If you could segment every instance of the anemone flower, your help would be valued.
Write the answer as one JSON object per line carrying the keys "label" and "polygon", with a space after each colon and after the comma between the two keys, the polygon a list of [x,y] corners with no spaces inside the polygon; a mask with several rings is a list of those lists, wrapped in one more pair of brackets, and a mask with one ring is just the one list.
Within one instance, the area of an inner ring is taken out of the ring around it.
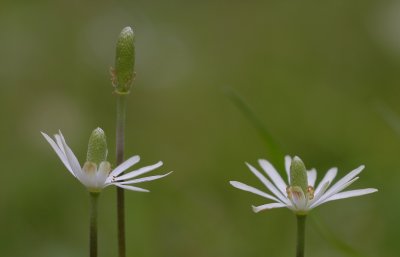
{"label": "anemone flower", "polygon": [[70,173],[76,178],[91,192],[99,192],[104,188],[113,185],[125,189],[134,191],[149,192],[149,190],[131,185],[134,184],[155,180],[169,175],[171,172],[165,174],[139,178],[134,178],[151,171],[163,165],[161,161],[155,164],[137,169],[124,174],[121,174],[135,164],[139,162],[140,158],[139,156],[135,156],[131,157],[111,171],[111,164],[105,160],[98,163],[90,161],[84,163],[83,167],[81,167],[78,160],[66,142],[60,130],[59,133],[55,135],[55,141],[46,134],[42,132],[42,134],[49,143]]}
{"label": "anemone flower", "polygon": [[272,203],[268,203],[260,206],[253,206],[253,211],[258,212],[275,208],[280,208],[285,207],[291,210],[297,214],[305,214],[314,208],[320,205],[331,201],[369,194],[377,191],[377,189],[371,188],[342,191],[358,179],[357,174],[358,176],[365,167],[362,165],[355,169],[339,180],[329,188],[337,174],[337,168],[330,168],[323,178],[315,188],[315,184],[317,177],[317,173],[315,169],[308,170],[304,174],[303,179],[300,179],[300,183],[295,183],[296,175],[296,171],[294,164],[302,162],[297,156],[292,159],[290,156],[285,156],[285,166],[288,179],[288,185],[282,178],[270,162],[263,159],[259,159],[259,164],[268,177],[265,176],[253,166],[247,163],[246,164],[250,170],[265,186],[272,194],[266,193],[258,189],[237,181],[230,181],[231,185],[239,189],[256,194],[273,201]]}

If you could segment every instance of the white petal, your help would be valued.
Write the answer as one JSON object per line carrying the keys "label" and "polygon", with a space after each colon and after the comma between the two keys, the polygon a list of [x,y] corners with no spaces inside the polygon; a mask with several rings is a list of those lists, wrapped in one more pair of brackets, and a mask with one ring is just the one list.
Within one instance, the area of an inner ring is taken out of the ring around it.
{"label": "white petal", "polygon": [[53,139],[52,139],[46,134],[42,132],[41,132],[42,134],[51,146],[58,156],[70,173],[75,177],[75,175],[72,170],[67,158],[64,153],[62,149],[60,149],[54,141]]}
{"label": "white petal", "polygon": [[134,191],[145,192],[150,192],[149,190],[137,187],[127,185],[123,185],[119,183],[111,183],[113,184],[121,188],[122,188]]}
{"label": "white petal", "polygon": [[268,203],[270,204],[266,204],[259,206],[252,206],[254,212],[257,213],[264,210],[267,210],[275,208],[279,208],[286,207],[286,205],[281,203]]}
{"label": "white petal", "polygon": [[282,195],[282,194],[270,181],[255,168],[251,165],[247,163],[246,164],[253,174],[270,190],[275,196],[279,198],[280,202],[284,203],[288,203],[289,201],[285,195]]}
{"label": "white petal", "polygon": [[271,163],[266,160],[262,159],[260,159],[259,162],[260,165],[264,170],[279,190],[285,195],[287,186],[285,182],[284,182],[282,178],[276,170]]}
{"label": "white petal", "polygon": [[[330,169],[329,169],[322,180],[320,182],[315,190],[314,194],[316,195],[320,194],[320,192],[326,184],[328,181],[328,186],[332,183],[333,180],[336,176],[337,172],[337,168],[335,167]],[[327,187],[325,187],[325,191],[327,188]]]}
{"label": "white petal", "polygon": [[358,175],[363,170],[365,166],[363,165],[361,165],[361,166],[355,169],[349,173],[344,177],[334,184],[330,190],[333,191],[334,191],[336,187],[339,187],[346,183]]}
{"label": "white petal", "polygon": [[96,183],[98,188],[102,188],[105,186],[107,178],[108,178],[111,166],[109,162],[104,161],[102,162],[101,162],[96,173]]}
{"label": "white petal", "polygon": [[151,176],[137,179],[125,181],[123,182],[118,183],[122,185],[130,184],[134,184],[144,182],[151,181],[162,178],[172,173],[172,171],[168,173],[167,174]]}
{"label": "white petal", "polygon": [[119,181],[127,179],[131,179],[132,178],[140,175],[151,171],[163,165],[163,164],[161,161],[157,163],[156,164],[140,168],[140,169],[133,171],[130,172],[114,179],[114,181]]}
{"label": "white petal", "polygon": [[65,155],[64,147],[61,139],[60,135],[56,134],[54,136],[56,140],[56,142],[58,146],[62,151],[64,154]]}
{"label": "white petal", "polygon": [[118,166],[110,173],[109,177],[108,182],[112,180],[112,178],[117,176],[127,169],[134,165],[135,164],[139,162],[140,158],[140,157],[136,155],[136,156],[131,157],[122,163]]}
{"label": "white petal", "polygon": [[287,175],[288,180],[288,184],[290,184],[290,167],[292,160],[291,156],[287,155],[285,157],[285,168]]}
{"label": "white petal", "polygon": [[325,182],[317,193],[314,193],[314,197],[311,202],[311,207],[313,203],[318,201],[323,195],[326,190],[329,186],[330,182],[328,181],[326,182]]}
{"label": "white petal", "polygon": [[[311,208],[314,208],[324,203],[328,198],[341,191],[350,185],[357,180],[358,180],[359,177],[356,177],[349,181],[344,184],[342,184],[338,187],[333,187],[329,189],[326,193],[324,193],[318,201],[314,201],[311,206]],[[333,189],[335,190],[332,190]]]}
{"label": "white petal", "polygon": [[346,191],[344,192],[338,193],[330,197],[323,202],[327,202],[335,200],[343,199],[352,197],[361,196],[366,194],[370,194],[379,191],[376,189],[372,188],[368,188],[366,189],[362,189]]}
{"label": "white petal", "polygon": [[247,185],[243,183],[235,181],[230,181],[230,184],[236,188],[249,192],[253,193],[266,198],[272,200],[279,202],[279,200],[273,196],[266,193],[260,190],[253,187]]}
{"label": "white petal", "polygon": [[[342,190],[346,187],[352,183],[348,184],[349,180],[350,181],[360,173],[364,168],[364,167],[362,164],[361,166],[355,169],[349,173],[344,177],[337,182],[328,190],[327,191],[322,198],[325,200],[326,199],[336,193]],[[343,188],[343,185],[347,185],[345,186]]]}
{"label": "white petal", "polygon": [[309,185],[313,187],[314,187],[317,176],[317,173],[315,169],[310,169],[312,170],[307,171],[307,175],[308,185]]}
{"label": "white petal", "polygon": [[82,174],[82,171],[79,162],[74,154],[67,144],[60,130],[59,134],[61,138],[65,153],[69,163],[76,177],[80,178]]}

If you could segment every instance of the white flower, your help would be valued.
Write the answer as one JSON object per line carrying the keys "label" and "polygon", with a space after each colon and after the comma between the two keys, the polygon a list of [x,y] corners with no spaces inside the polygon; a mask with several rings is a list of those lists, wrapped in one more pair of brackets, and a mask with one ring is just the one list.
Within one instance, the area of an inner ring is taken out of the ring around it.
{"label": "white flower", "polygon": [[[231,185],[239,189],[253,193],[274,201],[275,202],[253,207],[253,211],[257,212],[270,209],[286,207],[298,214],[305,214],[312,209],[322,204],[330,201],[369,194],[379,190],[371,188],[346,191],[342,191],[358,179],[357,175],[364,169],[363,165],[353,170],[328,189],[337,174],[337,168],[330,168],[326,174],[314,190],[317,174],[316,170],[312,169],[307,172],[308,187],[306,193],[299,186],[288,186],[273,166],[273,165],[266,160],[260,159],[259,164],[269,178],[266,177],[254,167],[247,163],[246,164],[254,175],[259,179],[272,194],[272,195],[250,186],[236,181],[230,181]],[[285,156],[285,166],[288,180],[290,180],[290,168],[292,161],[291,156]],[[301,160],[297,157],[294,157],[293,160]]]}
{"label": "white flower", "polygon": [[55,135],[55,141],[46,134],[42,132],[42,134],[49,143],[61,160],[70,173],[76,178],[91,192],[99,192],[104,188],[108,186],[113,185],[126,189],[134,191],[149,192],[149,190],[133,186],[131,184],[155,180],[169,175],[172,172],[166,173],[168,174],[132,179],[138,176],[151,171],[163,165],[161,161],[153,165],[140,168],[122,175],[120,174],[135,164],[140,160],[139,156],[134,156],[128,159],[111,171],[111,166],[109,162],[105,161],[101,162],[98,166],[92,162],[86,162],[81,169],[81,167],[75,155],[66,143],[61,131]]}

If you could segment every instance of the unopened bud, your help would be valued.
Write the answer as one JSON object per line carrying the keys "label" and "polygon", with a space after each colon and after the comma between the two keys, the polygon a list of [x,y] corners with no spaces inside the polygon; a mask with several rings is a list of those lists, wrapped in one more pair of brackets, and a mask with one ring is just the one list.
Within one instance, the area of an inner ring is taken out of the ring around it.
{"label": "unopened bud", "polygon": [[134,72],[135,60],[135,47],[134,42],[135,36],[133,30],[129,27],[125,27],[121,32],[118,38],[116,48],[115,68],[112,71],[112,80],[114,88],[116,93],[123,94],[128,94],[133,83],[135,74]]}

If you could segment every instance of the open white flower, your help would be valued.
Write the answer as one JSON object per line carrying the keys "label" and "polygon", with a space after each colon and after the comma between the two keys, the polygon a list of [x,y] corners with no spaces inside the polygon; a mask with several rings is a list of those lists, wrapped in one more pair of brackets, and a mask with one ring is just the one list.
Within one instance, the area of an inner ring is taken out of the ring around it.
{"label": "open white flower", "polygon": [[342,191],[358,179],[357,175],[364,169],[363,165],[353,170],[329,188],[337,173],[337,168],[330,168],[326,174],[314,190],[317,174],[316,170],[312,169],[308,171],[303,170],[306,173],[304,177],[305,188],[297,184],[293,184],[293,173],[293,164],[300,161],[304,168],[304,165],[298,157],[291,158],[290,156],[285,156],[285,167],[289,182],[287,185],[282,178],[270,162],[263,159],[259,159],[259,164],[264,171],[268,176],[268,178],[251,165],[246,163],[250,170],[265,186],[272,194],[272,195],[240,182],[234,181],[230,181],[231,185],[239,189],[253,193],[274,201],[275,202],[253,207],[253,211],[257,212],[269,209],[287,207],[297,214],[304,215],[312,209],[322,204],[330,201],[359,196],[372,193],[379,190],[371,188],[346,191]]}
{"label": "open white flower", "polygon": [[162,162],[161,161],[153,165],[148,166],[120,175],[123,172],[135,164],[139,162],[140,158],[139,156],[134,156],[128,159],[111,171],[111,166],[109,162],[105,161],[100,162],[99,165],[93,162],[88,161],[81,167],[78,160],[72,151],[66,143],[61,131],[55,135],[55,141],[46,134],[42,132],[42,134],[49,143],[63,163],[70,173],[76,178],[91,192],[99,192],[104,188],[108,186],[113,185],[126,189],[134,191],[149,192],[149,190],[133,186],[131,185],[133,184],[155,180],[169,175],[171,172],[165,174],[133,179],[134,178],[162,166]]}

